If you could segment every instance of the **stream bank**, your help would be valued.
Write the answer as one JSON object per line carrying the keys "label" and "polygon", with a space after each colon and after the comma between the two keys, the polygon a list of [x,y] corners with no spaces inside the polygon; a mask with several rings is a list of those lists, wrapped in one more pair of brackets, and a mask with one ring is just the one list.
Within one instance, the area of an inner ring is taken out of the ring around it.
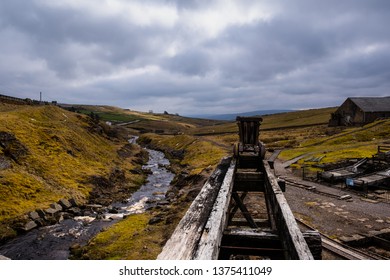
{"label": "stream bank", "polygon": [[149,170],[147,182],[141,186],[139,190],[133,193],[131,197],[122,203],[114,203],[108,207],[104,207],[100,205],[94,205],[90,207],[89,212],[83,212],[83,216],[76,216],[71,219],[65,219],[56,224],[33,229],[30,231],[11,240],[0,247],[0,255],[13,259],[29,260],[27,259],[55,260],[68,259],[70,253],[69,248],[76,244],[81,246],[86,244],[93,236],[122,219],[130,215],[144,212],[148,209],[157,205],[167,203],[165,200],[165,194],[169,187],[174,177],[173,173],[169,171],[169,162],[162,152],[148,149],[149,157],[149,162],[142,168]]}

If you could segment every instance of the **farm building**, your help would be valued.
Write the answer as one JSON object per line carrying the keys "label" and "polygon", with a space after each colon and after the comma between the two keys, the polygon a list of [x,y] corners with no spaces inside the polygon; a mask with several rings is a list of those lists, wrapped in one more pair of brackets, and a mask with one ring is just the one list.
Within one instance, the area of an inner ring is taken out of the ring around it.
{"label": "farm building", "polygon": [[331,115],[331,119],[329,121],[329,126],[356,125],[363,125],[374,121],[381,118],[390,118],[390,96],[386,97],[353,97],[347,98],[341,106]]}

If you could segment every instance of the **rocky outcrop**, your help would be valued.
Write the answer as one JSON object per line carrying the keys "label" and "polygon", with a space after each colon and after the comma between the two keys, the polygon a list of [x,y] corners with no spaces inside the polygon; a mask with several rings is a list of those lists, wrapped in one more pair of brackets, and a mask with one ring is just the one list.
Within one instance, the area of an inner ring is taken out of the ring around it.
{"label": "rocky outcrop", "polygon": [[16,162],[19,162],[20,158],[25,157],[28,153],[28,149],[17,139],[16,139],[15,135],[9,132],[0,131],[0,148],[1,146],[3,150],[3,154],[7,157],[10,158]]}
{"label": "rocky outcrop", "polygon": [[8,158],[4,156],[0,156],[0,170],[3,170],[8,169],[12,167],[12,163],[11,162]]}
{"label": "rocky outcrop", "polygon": [[51,204],[49,208],[43,209],[36,209],[35,211],[29,212],[26,218],[22,222],[18,222],[14,227],[18,232],[26,232],[38,227],[52,225],[61,222],[66,219],[74,219],[83,223],[87,224],[96,219],[98,219],[110,221],[124,218],[124,214],[118,214],[119,209],[113,206],[106,207],[99,204],[89,204],[79,205],[74,198],[69,199],[61,199],[57,202]]}
{"label": "rocky outcrop", "polygon": [[57,202],[51,204],[49,208],[43,209],[37,209],[34,211],[28,213],[27,217],[24,222],[16,226],[16,230],[24,232],[28,231],[41,226],[45,226],[55,224],[65,219],[72,218],[83,214],[82,210],[78,206],[77,202],[73,199],[62,199]]}

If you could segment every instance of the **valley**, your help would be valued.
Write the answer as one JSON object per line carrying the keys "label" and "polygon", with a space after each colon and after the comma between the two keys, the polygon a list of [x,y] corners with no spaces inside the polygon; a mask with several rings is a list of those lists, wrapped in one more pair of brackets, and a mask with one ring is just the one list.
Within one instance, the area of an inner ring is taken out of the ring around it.
{"label": "valley", "polygon": [[[148,157],[144,148],[162,151],[170,162],[169,170],[176,175],[166,193],[164,203],[152,207],[144,213],[128,216],[111,227],[107,227],[85,244],[75,241],[71,246],[71,259],[155,259],[184,213],[222,157],[232,154],[232,145],[238,141],[237,126],[234,122],[188,118],[169,114],[144,113],[107,106],[97,106],[75,105],[62,108],[54,106],[30,106],[2,104],[0,108],[0,138],[1,142],[0,163],[1,202],[0,207],[1,238],[2,244],[23,233],[28,213],[41,209],[49,209],[51,204],[61,199],[75,199],[81,205],[92,203],[106,205],[123,201],[147,181],[147,173],[142,168]],[[301,176],[302,166],[309,174],[316,174],[319,168],[307,160],[311,158],[321,158],[321,163],[325,164],[351,158],[369,157],[376,153],[378,145],[389,144],[390,120],[380,120],[362,127],[327,127],[330,114],[336,108],[324,108],[267,115],[263,116],[263,122],[260,128],[260,140],[266,145],[268,157],[276,149],[282,150],[277,160],[283,163],[298,157],[302,157],[282,171],[292,176]],[[314,198],[288,187],[286,198],[291,200],[291,207],[294,214],[319,227],[318,221],[309,215],[314,203],[321,205],[321,198]],[[340,238],[345,233],[352,234],[360,232],[359,226],[348,221],[353,230],[338,231],[334,225],[326,227],[326,213],[322,213],[320,228],[335,238]],[[390,217],[385,210],[377,220],[384,220],[377,227],[372,225],[372,229],[390,227]],[[139,137],[136,145],[127,141],[133,136]],[[387,210],[389,204],[382,204]]]}

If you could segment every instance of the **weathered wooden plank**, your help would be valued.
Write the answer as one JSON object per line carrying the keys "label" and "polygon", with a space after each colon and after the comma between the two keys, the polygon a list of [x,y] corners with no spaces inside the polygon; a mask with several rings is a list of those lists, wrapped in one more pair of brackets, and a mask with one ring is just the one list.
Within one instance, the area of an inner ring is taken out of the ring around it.
{"label": "weathered wooden plank", "polygon": [[293,214],[280,188],[276,178],[266,160],[263,161],[265,171],[267,176],[265,191],[268,199],[272,208],[275,221],[277,228],[285,249],[287,259],[313,260],[313,256],[310,251],[308,246],[296,222]]}
{"label": "weathered wooden plank", "polygon": [[223,231],[226,226],[228,219],[228,210],[230,202],[232,190],[234,182],[234,177],[236,165],[236,161],[237,160],[233,159],[228,170],[226,174],[220,190],[202,234],[197,250],[193,259],[200,260],[217,259],[219,254],[219,247],[222,239]]}
{"label": "weathered wooden plank", "polygon": [[250,171],[241,170],[237,170],[235,177],[236,182],[237,181],[242,181],[240,180],[247,181],[263,181],[264,179],[264,175],[262,172],[254,171],[250,170]]}
{"label": "weathered wooden plank", "polygon": [[218,194],[226,173],[228,170],[231,162],[231,158],[223,158],[198,195],[194,200],[186,213],[177,226],[171,237],[166,243],[162,251],[158,256],[157,259],[161,260],[178,259],[191,259],[193,256],[200,240],[203,230]]}
{"label": "weathered wooden plank", "polygon": [[[246,229],[238,228],[232,228],[224,230],[223,240],[231,245],[236,245],[238,244],[242,246],[253,247],[270,247],[267,245],[274,244],[280,244],[280,239],[279,235],[272,232],[261,229],[245,228]],[[275,248],[277,246],[271,245]]]}
{"label": "weathered wooden plank", "polygon": [[271,169],[274,169],[274,162],[278,156],[281,152],[283,150],[278,150],[280,149],[276,150],[275,150],[268,160],[267,160],[269,164]]}
{"label": "weathered wooden plank", "polygon": [[[248,224],[247,220],[244,218],[234,218],[230,220],[229,221],[229,226],[233,226],[242,227],[249,225]],[[265,229],[270,228],[270,221],[267,219],[253,219],[256,224],[259,228]]]}
{"label": "weathered wooden plank", "polygon": [[260,181],[235,181],[233,189],[233,191],[238,192],[244,192],[242,191],[249,192],[264,192],[264,180]]}
{"label": "weathered wooden plank", "polygon": [[265,231],[261,229],[254,229],[246,228],[244,229],[236,228],[230,229],[230,228],[225,230],[221,244],[221,256],[228,259],[230,255],[246,255],[244,254],[260,256],[264,258],[279,259],[283,259],[284,253],[284,249],[280,240],[279,235],[274,233],[270,231]]}

